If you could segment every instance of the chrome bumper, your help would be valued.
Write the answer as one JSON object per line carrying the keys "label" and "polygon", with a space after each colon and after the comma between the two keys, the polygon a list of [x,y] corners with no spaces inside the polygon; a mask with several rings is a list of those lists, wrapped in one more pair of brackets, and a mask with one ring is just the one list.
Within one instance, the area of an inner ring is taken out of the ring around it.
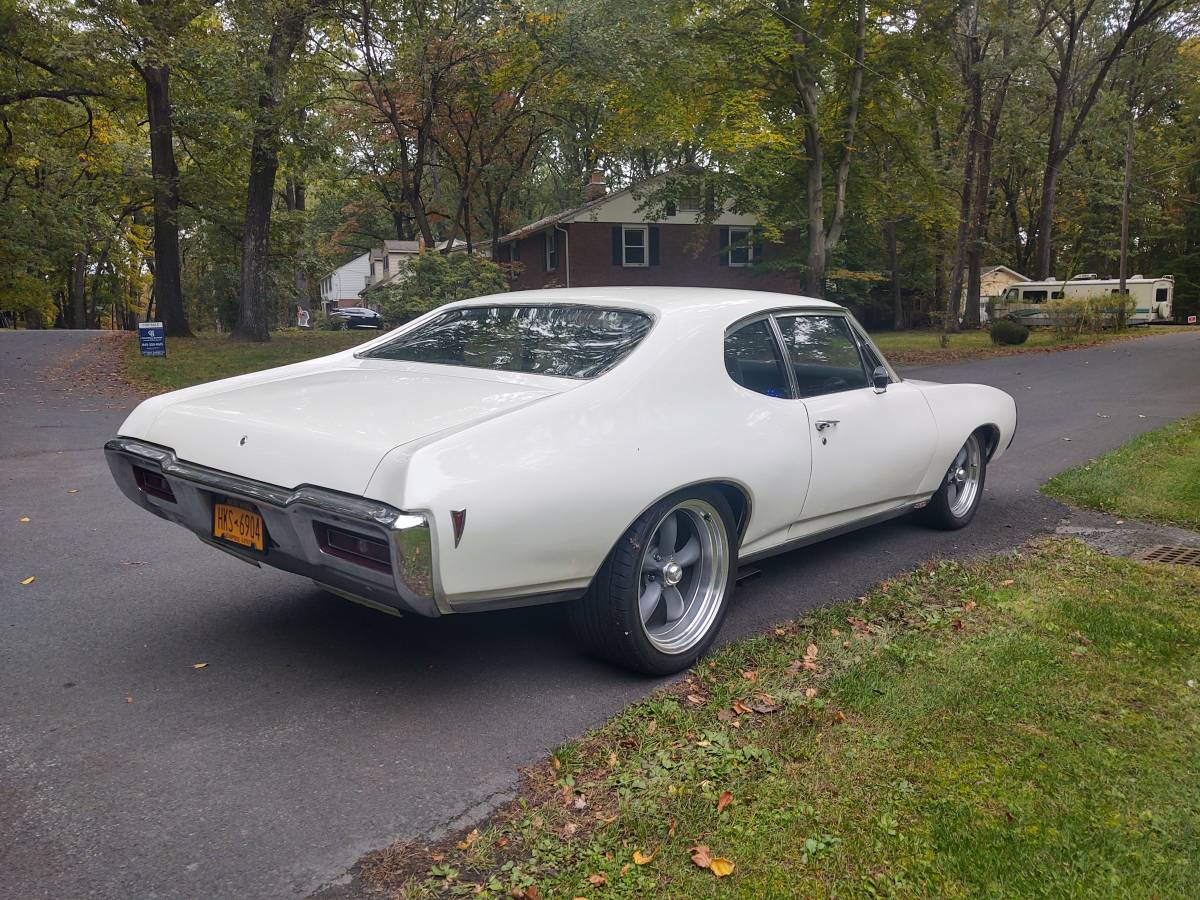
{"label": "chrome bumper", "polygon": [[[126,496],[152,513],[188,528],[205,542],[254,565],[264,564],[308,577],[336,593],[387,611],[409,612],[432,617],[450,611],[439,606],[436,596],[432,533],[425,515],[411,514],[379,502],[308,486],[286,489],[179,460],[172,450],[129,438],[115,438],[105,445],[106,458],[117,484]],[[267,540],[266,552],[261,554],[212,538],[213,502],[224,497],[252,504],[263,517]],[[391,552],[391,572],[359,565],[324,551],[313,525],[335,526],[387,541]],[[135,466],[160,474],[170,486],[174,501],[144,491],[134,474]]]}

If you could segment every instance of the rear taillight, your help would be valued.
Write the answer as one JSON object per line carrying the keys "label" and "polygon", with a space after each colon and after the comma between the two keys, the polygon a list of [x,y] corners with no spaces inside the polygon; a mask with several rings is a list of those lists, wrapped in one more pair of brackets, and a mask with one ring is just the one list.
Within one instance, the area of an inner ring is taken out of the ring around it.
{"label": "rear taillight", "polygon": [[391,557],[389,545],[385,540],[345,530],[319,522],[314,522],[314,531],[321,550],[328,554],[362,566],[383,572],[391,572]]}
{"label": "rear taillight", "polygon": [[176,499],[168,482],[160,473],[134,466],[133,470],[135,481],[142,492],[146,494],[175,504]]}

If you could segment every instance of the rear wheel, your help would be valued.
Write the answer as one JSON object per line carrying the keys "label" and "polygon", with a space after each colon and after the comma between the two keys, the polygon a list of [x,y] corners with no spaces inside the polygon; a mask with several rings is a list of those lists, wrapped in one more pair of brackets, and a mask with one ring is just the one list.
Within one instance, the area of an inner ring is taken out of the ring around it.
{"label": "rear wheel", "polygon": [[736,556],[734,516],[727,500],[717,491],[698,487],[663,500],[640,517],[617,543],[584,597],[569,606],[569,620],[577,636],[591,650],[615,663],[647,674],[664,675],[687,669],[710,647],[724,619],[736,579]]}
{"label": "rear wheel", "polygon": [[955,456],[938,490],[933,496],[926,507],[918,512],[918,517],[928,525],[946,530],[954,530],[967,526],[974,517],[982,498],[986,474],[986,460],[983,443],[978,433],[973,433]]}

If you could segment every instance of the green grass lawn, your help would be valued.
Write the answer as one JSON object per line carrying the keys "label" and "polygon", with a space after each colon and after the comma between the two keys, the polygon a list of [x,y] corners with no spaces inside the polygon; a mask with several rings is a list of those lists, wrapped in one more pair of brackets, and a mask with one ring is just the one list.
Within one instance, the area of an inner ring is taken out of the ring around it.
{"label": "green grass lawn", "polygon": [[329,354],[352,347],[378,335],[375,330],[335,331],[286,329],[272,333],[271,341],[263,344],[231,341],[227,335],[204,333],[192,338],[168,338],[166,358],[140,357],[136,337],[126,346],[122,361],[125,373],[135,382],[154,394],[231,376],[279,366]]}
{"label": "green grass lawn", "polygon": [[1046,493],[1071,503],[1129,517],[1200,529],[1200,416],[1179,421],[1141,436],[1092,462],[1068,470],[1051,479],[1043,488]]}
{"label": "green grass lawn", "polygon": [[[971,564],[937,563],[854,600],[720,650],[686,680],[631,707],[528,774],[524,792],[484,827],[433,846],[397,845],[366,860],[364,881],[401,897],[590,897],[1070,896],[1193,897],[1200,880],[1200,585],[1200,569],[1145,565],[1101,555],[1076,542],[1048,541],[1020,553]],[[720,878],[691,857],[731,862],[732,873]]]}
{"label": "green grass lawn", "polygon": [[1017,353],[1070,349],[1118,340],[1125,340],[1157,334],[1173,333],[1186,329],[1172,326],[1149,326],[1127,329],[1120,332],[1107,332],[1097,335],[1084,335],[1077,339],[1064,341],[1056,339],[1053,330],[1048,328],[1034,328],[1025,343],[1020,345],[993,345],[987,331],[978,329],[960,332],[949,337],[949,345],[945,348],[940,346],[942,332],[930,330],[878,331],[870,335],[891,363],[906,365],[936,364],[986,356],[1005,355]]}

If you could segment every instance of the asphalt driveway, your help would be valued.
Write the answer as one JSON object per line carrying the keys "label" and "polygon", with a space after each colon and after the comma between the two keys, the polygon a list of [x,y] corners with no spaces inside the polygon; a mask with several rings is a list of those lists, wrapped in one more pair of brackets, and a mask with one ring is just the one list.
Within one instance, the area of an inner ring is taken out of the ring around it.
{"label": "asphalt driveway", "polygon": [[[393,619],[330,597],[299,578],[247,566],[129,504],[113,485],[100,450],[131,404],[127,395],[94,391],[93,334],[62,332],[0,332],[0,897],[268,897],[310,893],[335,882],[368,850],[481,814],[514,791],[517,769],[656,686],[580,656],[568,640],[556,609],[548,608],[438,620]],[[919,378],[990,383],[1017,396],[1021,423],[1011,452],[990,471],[985,503],[972,527],[956,534],[932,532],[900,520],[761,563],[762,575],[741,588],[723,638],[747,634],[820,604],[856,595],[871,584],[934,556],[964,556],[1008,548],[1057,524],[1065,509],[1036,491],[1047,477],[1179,416],[1200,412],[1200,333],[1180,333],[1076,351],[1034,354],[910,371]]]}

